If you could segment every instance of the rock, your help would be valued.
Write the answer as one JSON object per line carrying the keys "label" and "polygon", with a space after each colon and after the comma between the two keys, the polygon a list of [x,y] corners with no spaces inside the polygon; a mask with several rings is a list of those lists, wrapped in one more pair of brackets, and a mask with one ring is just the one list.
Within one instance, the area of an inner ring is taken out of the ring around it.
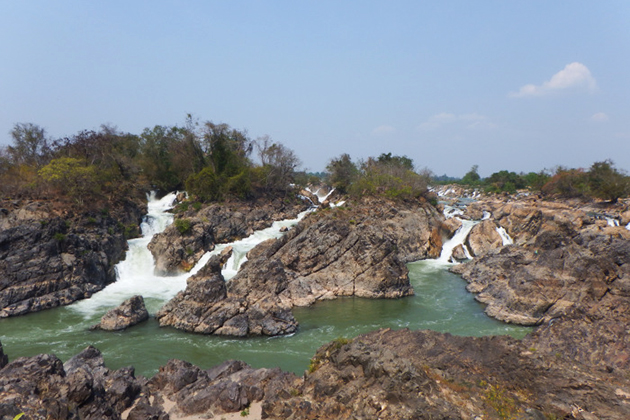
{"label": "rock", "polygon": [[464,261],[468,259],[466,252],[463,245],[459,244],[453,249],[452,254],[452,258],[459,262]]}
{"label": "rock", "polygon": [[20,358],[6,365],[0,372],[0,416],[4,418],[24,412],[27,418],[40,419],[56,418],[120,419],[120,413],[129,408],[138,397],[142,391],[148,392],[144,381],[136,379],[133,374],[133,368],[123,368],[113,372],[105,368],[101,354],[96,348],[89,347],[66,363],[65,367],[59,359],[52,355],[41,354],[37,356]]}
{"label": "rock", "polygon": [[584,305],[590,306],[608,293],[625,293],[625,284],[614,280],[625,278],[625,266],[630,263],[630,232],[622,228],[595,228],[582,229],[580,234],[573,237],[567,236],[561,231],[544,231],[536,237],[534,249],[510,245],[502,248],[499,252],[491,253],[464,264],[450,268],[469,282],[467,289],[476,295],[477,300],[487,305],[485,313],[500,320],[525,325],[537,325],[567,314],[571,308]]}
{"label": "rock", "polygon": [[[440,255],[442,216],[429,205],[401,205],[397,208],[387,201],[367,199],[352,209],[337,208],[309,215],[279,240],[266,241],[250,251],[247,261],[225,288],[219,267],[206,269],[191,278],[185,291],[180,293],[156,314],[160,324],[199,333],[236,336],[289,334],[297,331],[297,322],[291,313],[292,306],[309,305],[318,300],[334,298],[338,296],[355,296],[375,298],[396,298],[413,294],[405,262]],[[203,294],[212,291],[211,297]]]}
{"label": "rock", "polygon": [[118,307],[110,310],[102,317],[100,323],[91,328],[94,329],[100,329],[110,331],[115,331],[122,330],[147,320],[149,318],[149,314],[145,306],[144,301],[142,296],[136,295],[126,300]]}
{"label": "rock", "polygon": [[500,235],[497,231],[497,227],[493,220],[485,220],[473,226],[466,240],[466,245],[472,256],[477,257],[481,256],[492,250],[497,249],[503,246],[503,241]]}
{"label": "rock", "polygon": [[[115,265],[124,255],[127,244],[125,237],[124,226],[121,221],[110,216],[99,215],[97,217],[79,216],[72,219],[63,219],[59,217],[37,220],[19,219],[19,224],[0,231],[0,295],[0,318],[24,314],[69,304],[77,300],[89,297],[116,280]],[[128,218],[141,215],[141,208],[130,205]]]}
{"label": "rock", "polygon": [[253,369],[245,363],[238,361],[228,361],[205,372],[185,362],[171,360],[167,365],[160,369],[159,373],[150,380],[149,385],[153,393],[158,394],[171,401],[176,402],[176,407],[170,412],[177,416],[188,416],[196,414],[212,414],[216,416],[225,413],[242,411],[253,403],[267,398],[272,399],[279,395],[289,396],[287,390],[293,389],[298,379],[292,374],[283,372],[278,369]]}
{"label": "rock", "polygon": [[337,340],[321,347],[311,360],[310,368],[299,388],[299,393],[263,401],[263,418],[284,418],[293,420],[317,418],[378,418],[397,419],[420,418],[540,418],[540,412],[551,418],[571,418],[574,407],[586,407],[589,413],[600,418],[627,418],[630,411],[622,390],[629,382],[624,376],[602,371],[564,357],[558,360],[556,356],[529,351],[525,344],[506,336],[477,338],[452,336],[431,331],[381,330],[360,336],[352,340]]}
{"label": "rock", "polygon": [[[215,244],[231,242],[248,236],[255,230],[259,230],[271,226],[274,221],[297,217],[300,212],[306,210],[310,205],[304,201],[296,201],[288,204],[282,200],[270,200],[260,199],[253,202],[241,201],[210,205],[197,211],[191,209],[176,216],[175,223],[169,226],[161,233],[154,235],[148,247],[154,257],[156,264],[155,272],[159,275],[173,275],[190,270],[206,252],[210,251],[214,248]],[[184,220],[189,224],[189,228],[183,232],[178,229],[177,224],[178,219]]]}
{"label": "rock", "polygon": [[2,369],[8,362],[8,357],[3,351],[2,343],[0,341],[0,369]]}
{"label": "rock", "polygon": [[442,225],[442,230],[446,236],[445,235],[445,239],[449,239],[450,238],[461,228],[462,224],[461,220],[457,218],[453,217],[452,217],[445,220]]}

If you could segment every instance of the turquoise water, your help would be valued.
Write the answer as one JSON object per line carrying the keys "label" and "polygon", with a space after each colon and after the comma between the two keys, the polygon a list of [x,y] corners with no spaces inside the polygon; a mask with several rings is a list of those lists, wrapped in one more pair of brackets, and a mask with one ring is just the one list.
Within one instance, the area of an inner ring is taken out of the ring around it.
{"label": "turquoise water", "polygon": [[[0,320],[0,339],[10,359],[42,353],[53,353],[65,361],[89,345],[99,348],[104,355],[107,366],[113,369],[131,365],[136,368],[136,374],[151,376],[171,358],[183,359],[203,368],[208,368],[229,359],[241,359],[255,367],[278,367],[299,374],[303,373],[316,349],[325,343],[339,337],[349,338],[380,328],[393,328],[428,329],[460,335],[474,336],[508,334],[518,338],[522,337],[531,329],[502,323],[486,316],[481,305],[465,289],[465,282],[460,277],[446,271],[446,266],[432,261],[422,261],[409,264],[411,282],[416,292],[415,296],[394,300],[376,300],[357,298],[343,298],[331,301],[320,302],[310,307],[293,309],[300,324],[299,332],[288,337],[233,339],[184,333],[170,328],[161,328],[153,319],[122,332],[88,331],[89,325],[97,324],[102,313],[86,315],[70,308],[59,308],[19,317]],[[147,306],[153,314],[164,302],[157,299],[147,299]]]}

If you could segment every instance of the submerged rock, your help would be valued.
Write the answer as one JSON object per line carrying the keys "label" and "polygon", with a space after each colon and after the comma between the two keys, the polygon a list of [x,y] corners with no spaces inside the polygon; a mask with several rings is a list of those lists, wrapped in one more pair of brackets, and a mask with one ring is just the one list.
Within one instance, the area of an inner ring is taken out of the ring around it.
{"label": "submerged rock", "polygon": [[90,328],[93,329],[100,329],[110,331],[122,330],[147,320],[149,318],[149,314],[145,306],[143,296],[136,295],[126,300],[118,307],[110,310],[102,317],[100,323]]}

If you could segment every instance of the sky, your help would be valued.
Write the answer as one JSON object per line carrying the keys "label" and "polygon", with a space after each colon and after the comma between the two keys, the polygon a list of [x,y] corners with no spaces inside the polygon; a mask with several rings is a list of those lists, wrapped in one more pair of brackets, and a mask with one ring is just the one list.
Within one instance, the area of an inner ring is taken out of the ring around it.
{"label": "sky", "polygon": [[461,178],[474,164],[484,177],[501,170],[528,172],[563,166],[588,168],[593,162],[611,159],[618,168],[630,172],[630,1],[431,1],[212,1],[68,1],[0,0],[0,146],[11,144],[10,132],[16,123],[34,123],[44,128],[51,138],[65,137],[108,124],[135,135],[154,125],[183,125],[188,113],[202,121],[228,124],[247,132],[252,139],[266,135],[294,150],[308,171],[323,171],[331,158],[347,153],[356,161],[389,152],[410,157],[418,168]]}

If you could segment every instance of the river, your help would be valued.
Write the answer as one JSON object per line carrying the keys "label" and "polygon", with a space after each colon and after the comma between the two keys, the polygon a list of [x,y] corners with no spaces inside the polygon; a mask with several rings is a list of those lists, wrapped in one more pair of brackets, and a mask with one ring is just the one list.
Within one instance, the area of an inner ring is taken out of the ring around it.
{"label": "river", "polygon": [[[106,310],[117,305],[134,294],[143,294],[150,313],[154,313],[179,290],[183,289],[189,274],[173,277],[154,277],[151,255],[146,247],[152,235],[162,230],[173,218],[168,212],[174,196],[161,199],[150,197],[149,216],[142,227],[143,237],[130,241],[127,259],[118,265],[119,280],[91,298],[68,306],[17,317],[0,320],[0,340],[11,360],[21,356],[31,356],[41,353],[53,353],[64,361],[92,344],[103,353],[107,366],[112,369],[133,365],[137,374],[151,376],[171,358],[182,359],[206,369],[229,359],[240,359],[256,367],[278,367],[301,375],[308,366],[309,360],[320,345],[339,337],[349,338],[380,328],[430,329],[459,335],[476,336],[506,334],[521,338],[531,329],[502,323],[486,316],[481,305],[465,289],[465,281],[448,271],[447,258],[408,263],[410,280],[415,290],[415,296],[392,300],[377,300],[349,297],[318,303],[310,307],[293,309],[300,326],[298,332],[287,337],[226,338],[185,333],[171,328],[161,328],[153,318],[148,321],[121,332],[90,331],[89,327],[97,323]],[[246,251],[265,238],[281,236],[280,227],[298,223],[296,219],[275,223],[272,227],[234,244],[235,256],[223,272],[230,279],[243,261]],[[454,243],[446,243],[445,248],[452,247]],[[191,270],[197,271],[203,262]]]}

